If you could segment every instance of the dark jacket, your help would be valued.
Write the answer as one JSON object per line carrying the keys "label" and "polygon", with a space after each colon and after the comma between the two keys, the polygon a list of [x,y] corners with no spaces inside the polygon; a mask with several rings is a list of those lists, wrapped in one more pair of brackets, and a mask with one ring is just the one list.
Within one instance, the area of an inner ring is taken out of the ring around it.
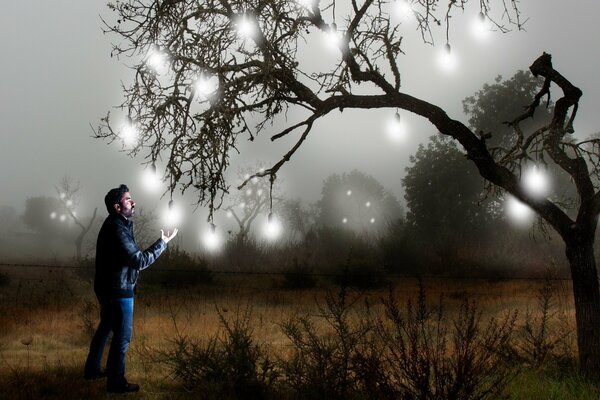
{"label": "dark jacket", "polygon": [[96,251],[94,289],[98,298],[118,298],[133,297],[138,277],[140,271],[150,266],[166,248],[166,243],[160,238],[144,251],[140,251],[134,238],[133,227],[133,222],[117,214],[110,214],[105,220],[98,235]]}

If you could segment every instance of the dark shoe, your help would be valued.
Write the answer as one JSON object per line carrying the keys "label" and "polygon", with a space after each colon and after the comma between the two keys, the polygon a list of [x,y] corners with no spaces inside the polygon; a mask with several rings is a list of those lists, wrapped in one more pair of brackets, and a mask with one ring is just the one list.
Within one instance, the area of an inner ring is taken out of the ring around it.
{"label": "dark shoe", "polygon": [[94,380],[103,378],[107,376],[106,372],[103,370],[99,370],[101,371],[88,372],[84,372],[84,379],[89,380]]}
{"label": "dark shoe", "polygon": [[125,384],[127,385],[115,387],[108,386],[107,388],[107,392],[110,393],[132,393],[137,392],[140,390],[140,386],[138,384],[130,383]]}

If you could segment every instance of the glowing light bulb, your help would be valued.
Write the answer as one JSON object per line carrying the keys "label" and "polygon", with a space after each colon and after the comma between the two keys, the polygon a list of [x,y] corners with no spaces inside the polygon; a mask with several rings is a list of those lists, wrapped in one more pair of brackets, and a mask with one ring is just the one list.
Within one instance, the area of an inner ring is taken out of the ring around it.
{"label": "glowing light bulb", "polygon": [[386,128],[385,128],[387,135],[392,141],[397,142],[402,142],[406,139],[407,135],[407,128],[405,122],[401,119],[400,115],[397,111],[393,117],[387,119],[386,124]]}
{"label": "glowing light bulb", "polygon": [[397,2],[396,3],[396,7],[395,5],[396,13],[401,20],[402,21],[407,21],[407,22],[413,19],[414,19],[414,11],[409,1],[407,0],[401,0]]}
{"label": "glowing light bulb", "polygon": [[142,174],[142,180],[143,186],[147,191],[152,192],[157,192],[161,189],[162,181],[160,175],[156,171],[156,167],[144,170]]}
{"label": "glowing light bulb", "polygon": [[369,201],[367,201],[365,205],[366,207],[370,207],[371,206],[371,202]]}
{"label": "glowing light bulb", "polygon": [[171,228],[176,227],[180,224],[182,217],[182,213],[179,207],[175,206],[173,200],[170,200],[167,208],[163,214],[163,222],[167,227]]}
{"label": "glowing light bulb", "polygon": [[472,33],[475,38],[481,41],[485,40],[489,37],[491,32],[491,28],[486,20],[485,16],[481,11],[477,17],[473,19],[471,26]]}
{"label": "glowing light bulb", "polygon": [[245,194],[247,195],[245,196],[250,196],[252,195],[252,191],[251,189],[247,189]]}
{"label": "glowing light bulb", "polygon": [[73,205],[73,201],[70,199],[68,199],[65,203],[67,207],[71,207]]}
{"label": "glowing light bulb", "polygon": [[351,196],[352,195],[352,191],[350,190],[349,190],[346,192],[347,196]]}
{"label": "glowing light bulb", "polygon": [[253,22],[245,15],[238,19],[236,26],[236,30],[239,37],[246,38],[251,38],[255,33],[255,27]]}
{"label": "glowing light bulb", "polygon": [[514,197],[510,196],[505,203],[505,211],[510,220],[516,225],[523,227],[531,225],[533,221],[535,214],[531,208]]}
{"label": "glowing light bulb", "polygon": [[541,168],[535,165],[525,170],[523,174],[521,183],[526,191],[532,196],[538,198],[542,198],[548,195],[550,187],[548,177],[546,173]]}
{"label": "glowing light bulb", "polygon": [[202,237],[202,242],[205,249],[210,252],[214,252],[219,250],[221,246],[222,242],[221,236],[218,233],[214,224],[211,224],[210,228],[203,232]]}
{"label": "glowing light bulb", "polygon": [[231,211],[227,211],[226,215],[228,219],[229,218],[232,218],[233,216],[233,212]]}
{"label": "glowing light bulb", "polygon": [[452,49],[449,43],[446,43],[444,47],[440,52],[438,57],[439,59],[439,63],[443,70],[447,72],[451,72],[455,70],[458,64],[457,58],[455,53]]}
{"label": "glowing light bulb", "polygon": [[63,222],[66,220],[66,216],[65,214],[61,214],[59,218],[60,221]]}
{"label": "glowing light bulb", "polygon": [[201,100],[206,100],[213,96],[218,88],[218,78],[215,76],[208,77],[202,73],[195,83],[195,89],[198,96]]}
{"label": "glowing light bulb", "polygon": [[339,49],[342,37],[340,32],[338,32],[336,23],[331,23],[329,28],[327,32],[326,31],[326,36],[325,40],[328,47],[334,49]]}
{"label": "glowing light bulb", "polygon": [[375,222],[375,218],[371,218],[370,221],[371,224],[374,224]]}
{"label": "glowing light bulb", "polygon": [[119,132],[119,135],[124,145],[136,145],[138,137],[138,132],[135,124],[129,122],[125,122],[122,126]]}
{"label": "glowing light bulb", "polygon": [[50,214],[50,218],[52,219],[56,219],[57,215],[57,213],[55,212],[51,212]]}
{"label": "glowing light bulb", "polygon": [[167,65],[168,61],[167,55],[163,52],[162,52],[158,46],[153,46],[148,53],[146,60],[146,65],[152,69],[156,72],[160,74],[166,72]]}
{"label": "glowing light bulb", "polygon": [[344,224],[347,224],[348,220],[345,216],[342,220],[343,225]]}
{"label": "glowing light bulb", "polygon": [[263,229],[263,233],[266,239],[270,241],[276,240],[281,235],[282,231],[282,226],[278,219],[274,217],[270,212]]}

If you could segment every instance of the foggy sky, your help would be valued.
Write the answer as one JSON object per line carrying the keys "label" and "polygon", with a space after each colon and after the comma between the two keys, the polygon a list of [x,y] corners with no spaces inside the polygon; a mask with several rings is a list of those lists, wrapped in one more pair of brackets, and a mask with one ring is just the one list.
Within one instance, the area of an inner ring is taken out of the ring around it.
{"label": "foggy sky", "polygon": [[[121,102],[121,81],[130,82],[131,72],[123,66],[127,61],[110,59],[110,44],[116,37],[103,35],[99,15],[111,18],[103,1],[64,1],[21,0],[4,3],[0,15],[2,60],[0,78],[2,91],[0,107],[0,205],[12,205],[22,213],[26,197],[55,195],[55,187],[65,174],[81,182],[83,199],[80,213],[84,215],[97,206],[105,214],[102,198],[108,189],[127,182],[139,204],[151,208],[164,207],[169,199],[160,200],[158,195],[145,193],[140,183],[141,159],[132,159],[120,150],[120,146],[93,139],[90,124],[95,127],[107,111]],[[524,17],[529,18],[525,32],[495,33],[484,43],[471,38],[466,17],[454,21],[451,39],[460,63],[456,72],[446,73],[439,69],[435,59],[438,49],[423,45],[414,34],[404,41],[406,54],[402,66],[403,91],[443,107],[450,116],[465,122],[461,101],[501,74],[507,79],[519,69],[526,69],[544,51],[552,54],[555,68],[584,91],[575,125],[576,135],[583,137],[600,130],[600,79],[595,75],[599,69],[600,51],[596,38],[600,36],[600,3],[592,0],[566,2],[555,0],[523,0],[521,4]],[[411,128],[411,138],[403,143],[391,143],[379,126],[394,110],[359,111],[348,110],[321,119],[302,147],[280,173],[284,193],[310,202],[318,200],[323,180],[329,175],[357,169],[373,176],[402,200],[401,180],[409,157],[435,130],[427,121],[404,114]],[[273,163],[286,151],[285,142],[273,146],[267,138],[281,125],[265,131],[260,141],[239,144],[244,155],[234,161],[241,165],[254,165],[257,159]],[[327,56],[327,49],[311,43],[304,63],[315,63]],[[200,210],[187,221],[205,221],[204,213]],[[437,45],[444,45],[441,29],[437,37]],[[193,193],[183,202],[194,203]],[[193,207],[185,211],[190,216]]]}

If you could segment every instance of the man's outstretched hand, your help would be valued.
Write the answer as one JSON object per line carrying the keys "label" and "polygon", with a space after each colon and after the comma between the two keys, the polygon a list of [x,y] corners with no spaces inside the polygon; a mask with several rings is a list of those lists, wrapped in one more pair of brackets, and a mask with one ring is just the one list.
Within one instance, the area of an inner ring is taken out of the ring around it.
{"label": "man's outstretched hand", "polygon": [[179,229],[175,228],[172,233],[169,231],[167,231],[166,236],[163,230],[161,228],[161,237],[164,242],[167,243],[171,240],[177,235]]}

